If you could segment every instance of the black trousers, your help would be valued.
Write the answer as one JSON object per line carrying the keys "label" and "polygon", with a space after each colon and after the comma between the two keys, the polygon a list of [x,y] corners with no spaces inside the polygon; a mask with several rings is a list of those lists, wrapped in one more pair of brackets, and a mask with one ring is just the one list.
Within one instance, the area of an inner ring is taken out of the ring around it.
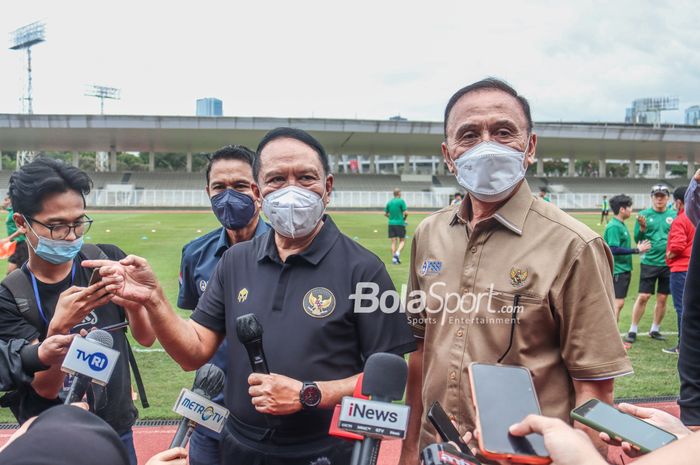
{"label": "black trousers", "polygon": [[270,440],[254,441],[226,427],[222,433],[221,440],[222,465],[350,465],[353,443],[348,441],[328,436],[314,441],[295,444],[280,444]]}

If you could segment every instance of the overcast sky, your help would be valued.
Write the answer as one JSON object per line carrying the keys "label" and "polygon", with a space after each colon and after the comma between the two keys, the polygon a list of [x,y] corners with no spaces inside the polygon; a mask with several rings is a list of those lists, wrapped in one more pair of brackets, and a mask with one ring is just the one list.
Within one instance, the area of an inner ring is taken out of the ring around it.
{"label": "overcast sky", "polygon": [[3,6],[0,23],[6,41],[0,51],[0,114],[21,111],[20,97],[26,84],[26,53],[9,50],[9,32],[38,19],[47,23],[47,41],[33,48],[34,113],[99,113],[98,100],[84,96],[86,86],[92,83],[122,88],[122,100],[105,102],[106,114],[194,115],[196,98],[212,96],[224,100],[224,116],[326,117],[384,119],[397,114],[412,120],[441,121],[443,108],[450,95],[458,88],[488,75],[504,78],[530,100],[536,121],[623,121],[625,109],[636,97],[680,96],[680,111],[665,113],[663,121],[682,122],[684,108],[700,103],[700,9],[694,1],[459,1],[426,0],[220,1],[31,1]]}

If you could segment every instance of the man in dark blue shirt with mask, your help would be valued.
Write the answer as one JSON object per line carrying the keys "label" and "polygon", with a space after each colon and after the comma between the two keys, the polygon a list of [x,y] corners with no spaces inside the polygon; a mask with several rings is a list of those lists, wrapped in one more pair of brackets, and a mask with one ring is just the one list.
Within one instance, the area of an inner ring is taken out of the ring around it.
{"label": "man in dark blue shirt with mask", "polygon": [[[182,254],[178,307],[190,310],[195,309],[220,258],[227,249],[234,244],[247,241],[268,231],[269,227],[259,216],[260,199],[252,190],[254,153],[244,146],[224,146],[212,154],[206,169],[206,191],[211,200],[213,212],[223,226],[196,239],[184,246]],[[190,465],[212,465],[220,462],[219,441],[219,434],[206,428],[198,427],[191,438],[190,447]],[[226,372],[227,343],[225,339],[210,361]],[[223,392],[213,400],[223,405]]]}

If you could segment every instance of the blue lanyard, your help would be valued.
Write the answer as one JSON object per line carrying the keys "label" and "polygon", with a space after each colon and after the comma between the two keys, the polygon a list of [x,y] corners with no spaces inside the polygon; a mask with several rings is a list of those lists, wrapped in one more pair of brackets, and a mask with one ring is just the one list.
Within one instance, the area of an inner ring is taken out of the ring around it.
{"label": "blue lanyard", "polygon": [[[44,322],[48,327],[48,320],[43,310],[39,293],[37,283],[35,276],[28,266],[27,267],[30,274],[35,298],[40,315]],[[74,281],[76,267],[74,261],[73,263],[71,273],[71,286],[73,285]]]}

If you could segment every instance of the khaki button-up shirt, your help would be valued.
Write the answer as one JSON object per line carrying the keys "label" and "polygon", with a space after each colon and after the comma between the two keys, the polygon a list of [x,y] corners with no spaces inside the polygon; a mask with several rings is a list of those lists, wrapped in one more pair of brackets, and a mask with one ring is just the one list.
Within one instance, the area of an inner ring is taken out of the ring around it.
{"label": "khaki button-up shirt", "polygon": [[[429,216],[417,228],[413,241],[409,277],[407,311],[416,337],[424,339],[422,402],[425,410],[436,400],[455,418],[462,434],[476,425],[467,369],[472,362],[495,363],[508,351],[502,364],[526,366],[531,371],[543,414],[567,421],[576,400],[572,380],[601,380],[632,373],[632,368],[622,344],[614,315],[612,273],[612,256],[599,235],[552,204],[533,197],[527,183],[523,182],[516,194],[489,219],[480,222],[470,231],[465,220],[467,200],[461,206],[451,206]],[[434,429],[424,418],[421,433],[421,449],[434,440]],[[514,326],[512,346],[508,352],[512,326]]]}

